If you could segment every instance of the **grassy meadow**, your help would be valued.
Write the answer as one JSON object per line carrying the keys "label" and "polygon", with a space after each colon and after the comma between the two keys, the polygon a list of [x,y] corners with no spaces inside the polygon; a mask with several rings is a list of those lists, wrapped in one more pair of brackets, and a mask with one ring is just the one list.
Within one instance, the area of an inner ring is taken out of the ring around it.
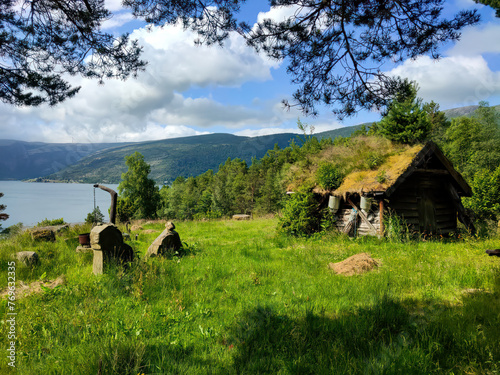
{"label": "grassy meadow", "polygon": [[[0,241],[0,289],[7,287],[7,264],[12,253],[29,249],[40,253],[41,265],[31,269],[17,264],[17,284],[54,279],[64,274],[65,284],[24,298],[18,294],[16,301],[16,370],[10,369],[4,350],[0,360],[0,374],[357,374],[500,374],[500,258],[486,256],[485,249],[500,248],[500,239],[480,240],[468,237],[450,241],[399,242],[369,238],[352,239],[330,233],[306,238],[283,237],[276,234],[277,219],[256,219],[251,221],[176,222],[176,228],[189,251],[186,256],[135,262],[127,269],[112,267],[105,275],[92,275],[92,254],[76,254],[77,234],[88,231],[89,227],[72,228],[58,237],[56,243],[33,243],[29,234],[24,233]],[[361,252],[367,252],[381,264],[379,268],[368,273],[348,277],[335,274],[327,265]],[[165,226],[161,223],[142,224],[144,229],[157,229],[157,233],[132,232],[131,246],[143,257],[149,245]],[[7,350],[7,303],[4,296],[0,303],[0,341]]]}

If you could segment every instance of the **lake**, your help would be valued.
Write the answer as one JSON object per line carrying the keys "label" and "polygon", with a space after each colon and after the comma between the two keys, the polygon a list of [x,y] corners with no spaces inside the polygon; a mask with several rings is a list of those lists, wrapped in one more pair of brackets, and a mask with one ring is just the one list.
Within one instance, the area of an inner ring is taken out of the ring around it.
{"label": "lake", "polygon": [[[5,195],[0,199],[0,203],[7,206],[3,213],[9,214],[9,219],[5,221],[0,221],[3,228],[22,222],[26,226],[33,226],[44,219],[57,219],[62,217],[68,223],[84,222],[86,215],[94,210],[94,189],[92,184],[41,183],[29,183],[18,181],[0,181],[0,191]],[[105,216],[105,221],[109,220],[108,211],[111,201],[110,194],[98,188],[95,190],[96,204]],[[118,192],[116,183],[105,185]]]}

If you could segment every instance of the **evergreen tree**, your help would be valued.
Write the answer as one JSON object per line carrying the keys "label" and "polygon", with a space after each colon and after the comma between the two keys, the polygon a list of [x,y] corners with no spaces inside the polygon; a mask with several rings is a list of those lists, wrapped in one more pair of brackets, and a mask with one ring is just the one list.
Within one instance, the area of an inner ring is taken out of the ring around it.
{"label": "evergreen tree", "polygon": [[76,94],[80,88],[71,87],[64,75],[79,74],[87,78],[96,78],[100,80],[113,77],[124,79],[144,68],[145,63],[139,59],[141,49],[135,41],[130,41],[128,35],[117,36],[102,32],[101,24],[112,16],[105,6],[104,0],[53,0],[27,1],[1,0],[0,5],[0,78],[0,100],[8,104],[33,106],[43,103],[56,104]]}
{"label": "evergreen tree", "polygon": [[428,138],[432,126],[427,113],[422,107],[421,100],[417,98],[417,93],[418,89],[414,83],[411,83],[404,92],[397,95],[395,100],[389,106],[386,116],[381,120],[377,126],[377,132],[381,135],[390,140],[399,143],[412,144],[424,141]]}

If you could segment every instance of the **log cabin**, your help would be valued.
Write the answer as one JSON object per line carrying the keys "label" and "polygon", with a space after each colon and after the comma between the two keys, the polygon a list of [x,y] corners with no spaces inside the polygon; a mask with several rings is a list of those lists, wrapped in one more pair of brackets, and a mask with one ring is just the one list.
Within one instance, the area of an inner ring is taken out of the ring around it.
{"label": "log cabin", "polygon": [[337,229],[351,235],[375,235],[382,236],[384,232],[384,215],[395,214],[402,218],[411,231],[434,235],[447,235],[457,230],[457,219],[474,233],[474,227],[461,202],[461,197],[470,197],[472,193],[471,188],[464,179],[453,167],[451,163],[434,142],[430,141],[424,145],[415,146],[397,155],[390,156],[377,170],[357,171],[348,174],[338,189],[331,191],[315,191],[328,199],[330,210],[335,212]]}

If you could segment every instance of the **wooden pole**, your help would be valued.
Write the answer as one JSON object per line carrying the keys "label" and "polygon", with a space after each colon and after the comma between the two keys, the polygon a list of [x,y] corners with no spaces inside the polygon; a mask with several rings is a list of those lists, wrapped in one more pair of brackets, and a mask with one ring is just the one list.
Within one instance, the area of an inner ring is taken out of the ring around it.
{"label": "wooden pole", "polygon": [[383,217],[384,203],[383,199],[380,199],[379,204],[379,212],[380,230],[380,236],[383,237],[384,235],[385,227],[384,229]]}

